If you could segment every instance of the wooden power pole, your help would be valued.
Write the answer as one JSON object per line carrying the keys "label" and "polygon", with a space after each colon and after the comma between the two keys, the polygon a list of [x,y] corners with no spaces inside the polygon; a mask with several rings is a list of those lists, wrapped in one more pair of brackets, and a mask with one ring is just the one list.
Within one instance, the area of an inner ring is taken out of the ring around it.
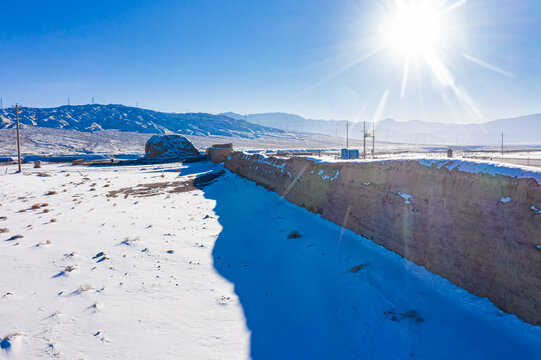
{"label": "wooden power pole", "polygon": [[375,157],[375,120],[373,123],[372,137],[372,159],[376,158]]}
{"label": "wooden power pole", "polygon": [[18,161],[18,173],[22,173],[21,158],[20,139],[19,120],[18,114],[19,108],[18,104],[15,105],[16,121],[17,143]]}
{"label": "wooden power pole", "polygon": [[349,147],[349,121],[346,120],[346,149],[350,148]]}
{"label": "wooden power pole", "polygon": [[366,159],[366,126],[366,122],[363,122],[363,159]]}
{"label": "wooden power pole", "polygon": [[501,136],[502,139],[501,144],[501,153],[503,157],[504,154],[504,134],[502,131]]}

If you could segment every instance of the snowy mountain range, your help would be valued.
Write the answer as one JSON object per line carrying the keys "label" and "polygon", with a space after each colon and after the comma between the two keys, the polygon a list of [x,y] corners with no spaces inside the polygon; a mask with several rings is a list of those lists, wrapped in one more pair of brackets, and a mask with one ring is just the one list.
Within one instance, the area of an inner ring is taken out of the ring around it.
{"label": "snowy mountain range", "polygon": [[[104,130],[117,130],[125,132],[131,132],[155,134],[164,133],[176,133],[203,136],[207,135],[236,136],[246,138],[256,138],[270,134],[277,134],[284,133],[284,131],[221,115],[215,115],[204,113],[167,113],[120,105],[95,105],[64,106],[53,108],[37,108],[21,107],[19,113],[19,118],[22,128],[31,126],[92,132]],[[0,110],[0,129],[11,128],[15,126],[15,111],[11,108]]]}
{"label": "snowy mountain range", "polygon": [[[481,124],[458,124],[413,120],[404,122],[391,119],[380,120],[376,124],[376,140],[401,143],[422,144],[481,145],[495,145],[501,143],[501,133],[504,132],[504,142],[508,144],[523,145],[536,145],[541,144],[541,114],[534,114],[520,117],[497,120]],[[346,120],[322,120],[306,119],[301,116],[283,113],[270,113],[243,115],[229,112],[223,114],[229,117],[245,120],[259,125],[268,126],[291,131],[299,131],[343,137],[346,135]],[[354,138],[362,138],[363,122],[349,123],[349,137]],[[372,124],[367,122],[366,129],[370,132],[372,128]]]}
{"label": "snowy mountain range", "polygon": [[[176,133],[195,136],[207,136],[234,137],[248,139],[264,139],[264,143],[272,143],[283,137],[309,136],[309,134],[325,135],[343,138],[346,134],[346,120],[322,120],[306,119],[298,115],[283,113],[269,113],[242,115],[232,112],[215,115],[206,113],[167,113],[120,105],[97,105],[62,106],[54,108],[36,108],[22,107],[19,113],[21,127],[46,128],[87,132],[97,132],[105,130],[145,134]],[[516,145],[541,145],[541,113],[514,118],[497,120],[481,124],[456,124],[413,120],[404,122],[391,119],[377,121],[375,131],[376,141],[416,144],[479,145],[496,145],[501,143],[501,134],[504,133],[504,143]],[[0,129],[9,129],[15,127],[15,113],[13,109],[0,109]],[[363,129],[363,122],[349,123],[349,138],[362,139]],[[366,130],[370,133],[372,127],[370,123],[366,123]]]}

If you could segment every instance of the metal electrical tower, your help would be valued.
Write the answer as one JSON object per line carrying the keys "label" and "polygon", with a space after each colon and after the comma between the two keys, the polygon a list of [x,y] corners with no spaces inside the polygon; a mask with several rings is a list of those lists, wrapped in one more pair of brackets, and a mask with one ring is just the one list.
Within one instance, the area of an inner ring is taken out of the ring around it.
{"label": "metal electrical tower", "polygon": [[502,132],[501,135],[501,153],[503,157],[504,154],[504,132]]}
{"label": "metal electrical tower", "polygon": [[19,120],[18,114],[19,110],[19,107],[17,103],[14,108],[15,108],[16,118],[17,141],[18,163],[18,173],[22,173],[21,158],[20,139]]}

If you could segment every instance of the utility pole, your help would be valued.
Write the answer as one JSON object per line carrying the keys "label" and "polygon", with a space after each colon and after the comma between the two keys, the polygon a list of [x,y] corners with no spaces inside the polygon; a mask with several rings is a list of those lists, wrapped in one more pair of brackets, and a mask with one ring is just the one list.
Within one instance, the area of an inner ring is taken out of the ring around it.
{"label": "utility pole", "polygon": [[346,149],[350,148],[349,147],[349,123],[346,119]]}
{"label": "utility pole", "polygon": [[18,104],[15,105],[16,119],[17,141],[18,162],[18,173],[22,173],[21,160],[20,139],[19,120],[18,114],[19,108]]}
{"label": "utility pole", "polygon": [[3,109],[3,100],[0,96],[0,109]]}
{"label": "utility pole", "polygon": [[92,97],[92,106],[94,103],[94,97]]}
{"label": "utility pole", "polygon": [[501,153],[503,157],[504,154],[504,132],[502,132],[501,135],[502,140],[501,143]]}
{"label": "utility pole", "polygon": [[373,128],[371,136],[372,134],[372,159],[375,159],[375,122],[373,122]]}
{"label": "utility pole", "polygon": [[67,100],[67,104],[69,107],[70,103],[70,99],[68,96]]}
{"label": "utility pole", "polygon": [[366,122],[363,122],[363,159],[366,159],[366,126]]}

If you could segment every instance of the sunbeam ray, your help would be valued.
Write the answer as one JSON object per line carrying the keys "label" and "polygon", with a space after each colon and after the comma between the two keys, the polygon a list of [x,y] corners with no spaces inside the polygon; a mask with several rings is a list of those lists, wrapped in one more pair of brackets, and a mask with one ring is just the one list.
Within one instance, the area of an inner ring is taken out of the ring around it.
{"label": "sunbeam ray", "polygon": [[466,53],[462,53],[462,56],[466,59],[472,62],[485,68],[493,71],[507,77],[513,78],[514,74],[511,73],[501,69],[491,64],[477,58],[471,55]]}
{"label": "sunbeam ray", "polygon": [[372,121],[373,125],[374,124],[379,120],[385,108],[386,104],[390,91],[389,89],[386,89],[382,95],[379,101],[375,112]]}
{"label": "sunbeam ray", "polygon": [[440,16],[450,12],[465,4],[466,2],[466,0],[460,0],[456,2],[443,9],[442,11],[438,13],[438,16]]}
{"label": "sunbeam ray", "polygon": [[388,44],[384,44],[384,45],[374,49],[356,59],[356,60],[327,76],[310,86],[302,90],[291,96],[291,100],[292,99],[301,95],[331,80],[340,74],[371,57],[384,50],[388,47]]}
{"label": "sunbeam ray", "polygon": [[408,77],[410,61],[410,58],[408,57],[405,62],[404,67],[402,81],[400,94],[400,98],[403,99],[405,95],[405,93]]}

